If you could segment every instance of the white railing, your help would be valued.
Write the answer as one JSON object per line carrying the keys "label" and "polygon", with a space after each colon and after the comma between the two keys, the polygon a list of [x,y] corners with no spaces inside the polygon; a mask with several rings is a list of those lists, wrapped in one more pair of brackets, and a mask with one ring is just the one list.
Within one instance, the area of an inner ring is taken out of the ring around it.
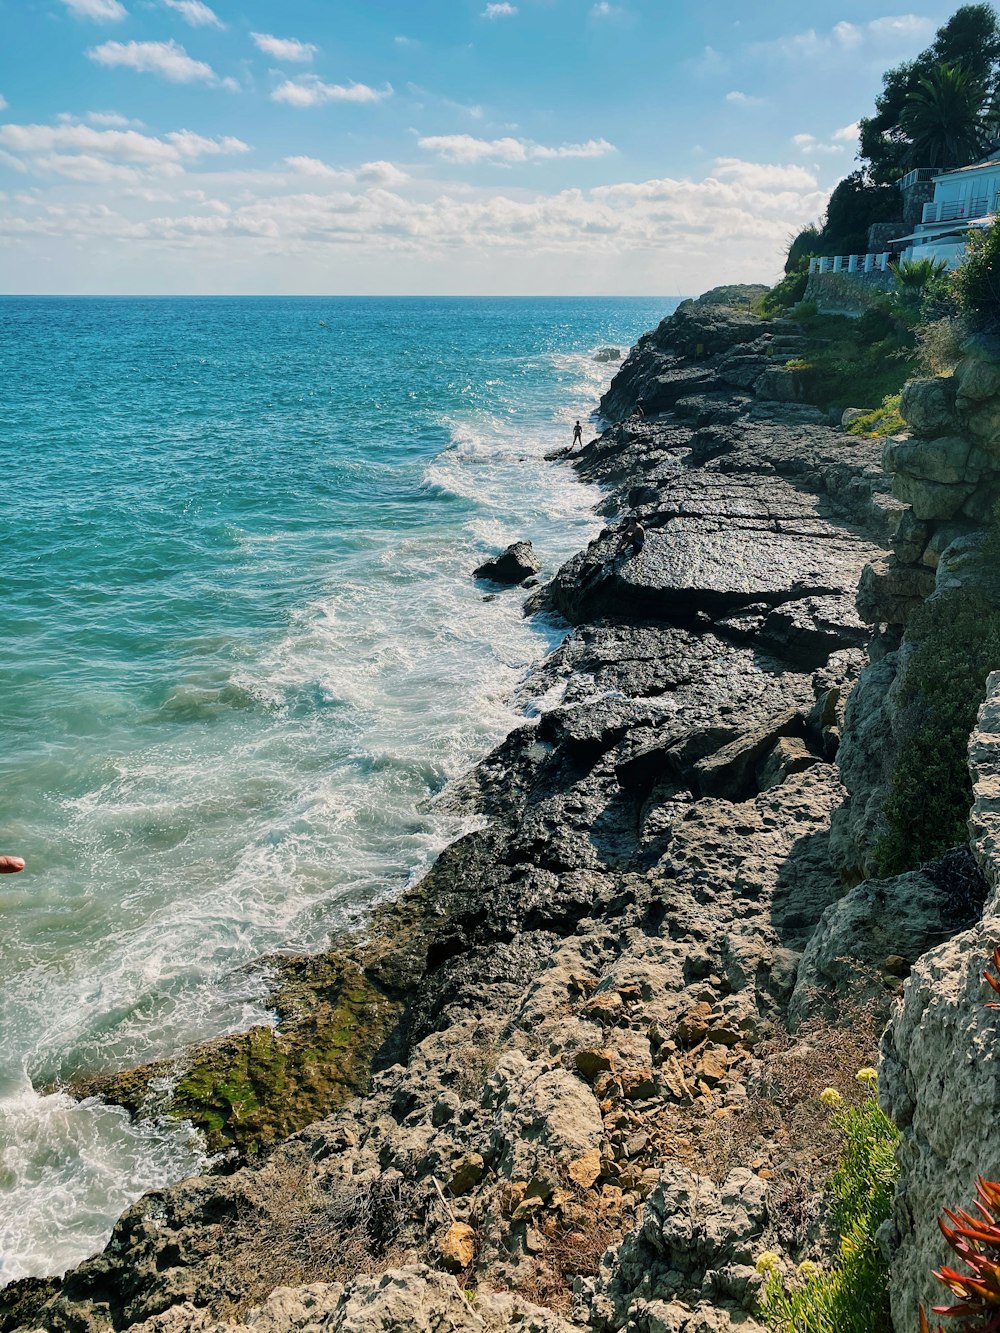
{"label": "white railing", "polygon": [[919,168],[912,170],[902,177],[897,183],[900,190],[904,190],[917,183],[930,180],[942,173],[939,168]]}
{"label": "white railing", "polygon": [[809,274],[838,273],[858,273],[885,272],[889,271],[892,255],[890,251],[878,254],[814,257],[810,259]]}
{"label": "white railing", "polygon": [[[965,200],[933,202],[923,205],[922,220],[924,224],[985,217],[991,211],[991,199],[985,195]],[[996,196],[994,196],[992,203],[995,209]]]}

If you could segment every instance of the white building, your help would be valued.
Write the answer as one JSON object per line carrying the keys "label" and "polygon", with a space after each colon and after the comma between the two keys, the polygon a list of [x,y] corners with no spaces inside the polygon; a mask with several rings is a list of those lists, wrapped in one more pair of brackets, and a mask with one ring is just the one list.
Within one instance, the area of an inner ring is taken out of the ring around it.
{"label": "white building", "polygon": [[[942,260],[955,269],[964,258],[966,237],[971,229],[989,226],[994,220],[1000,195],[1000,149],[996,149],[985,159],[969,166],[941,173],[933,177],[933,200],[923,205],[922,218],[910,234],[893,240],[891,244],[893,251],[902,251],[902,258],[916,260],[925,259]],[[917,178],[920,173],[912,172],[899,184],[904,190],[911,177]]]}

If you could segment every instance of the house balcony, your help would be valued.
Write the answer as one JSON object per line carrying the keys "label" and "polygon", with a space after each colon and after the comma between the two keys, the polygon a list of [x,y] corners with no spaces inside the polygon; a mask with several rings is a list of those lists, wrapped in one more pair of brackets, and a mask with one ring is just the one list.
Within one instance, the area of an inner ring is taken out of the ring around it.
{"label": "house balcony", "polygon": [[941,223],[962,220],[970,220],[985,217],[996,208],[997,195],[992,196],[984,195],[961,201],[951,201],[929,202],[923,206],[922,219],[923,224]]}

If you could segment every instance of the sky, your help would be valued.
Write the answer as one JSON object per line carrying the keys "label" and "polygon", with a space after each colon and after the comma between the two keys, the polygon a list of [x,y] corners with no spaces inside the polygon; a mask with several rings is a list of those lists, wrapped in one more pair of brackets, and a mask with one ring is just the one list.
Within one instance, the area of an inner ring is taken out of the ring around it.
{"label": "sky", "polygon": [[0,0],[0,292],[88,294],[690,294],[721,282],[777,280],[789,235],[822,215],[830,189],[854,166],[857,119],[870,112],[884,70],[924,48],[958,3],[904,11],[852,0],[767,0],[457,0]]}

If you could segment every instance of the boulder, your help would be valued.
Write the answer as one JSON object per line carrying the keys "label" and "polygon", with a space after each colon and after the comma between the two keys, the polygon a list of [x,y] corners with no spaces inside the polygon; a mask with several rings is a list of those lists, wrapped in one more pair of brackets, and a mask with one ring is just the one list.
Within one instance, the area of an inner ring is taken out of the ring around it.
{"label": "boulder", "polygon": [[955,484],[943,483],[922,479],[908,473],[898,472],[893,476],[892,493],[896,498],[912,506],[915,517],[922,520],[940,519],[945,520],[954,518],[976,489],[975,483],[967,482]]}
{"label": "boulder", "polygon": [[867,408],[850,407],[843,410],[840,419],[840,423],[842,427],[847,428],[863,417],[869,415],[873,409]]}
{"label": "boulder", "polygon": [[531,541],[518,541],[507,547],[503,553],[494,559],[488,560],[474,570],[474,577],[511,585],[522,583],[540,571],[541,563],[535,555]]}
{"label": "boulder", "polygon": [[592,359],[597,362],[616,362],[621,360],[622,356],[620,349],[609,347],[604,347],[597,350]]}
{"label": "boulder", "polygon": [[883,453],[883,467],[891,474],[902,474],[925,481],[951,485],[978,480],[978,474],[970,474],[970,457],[973,447],[971,441],[965,437],[951,435],[930,440],[921,439],[894,438],[887,441]]}
{"label": "boulder", "polygon": [[954,379],[943,377],[911,380],[905,384],[901,394],[900,413],[914,435],[933,438],[953,431],[955,427],[955,401],[956,391]]}
{"label": "boulder", "polygon": [[970,923],[980,910],[986,887],[970,854],[962,848],[920,869],[885,880],[866,880],[828,908],[803,954],[789,1011],[790,1021],[796,1025],[810,1016],[838,1006],[863,1008],[872,1005],[886,1019],[897,989],[886,979],[906,974],[920,956]]}

